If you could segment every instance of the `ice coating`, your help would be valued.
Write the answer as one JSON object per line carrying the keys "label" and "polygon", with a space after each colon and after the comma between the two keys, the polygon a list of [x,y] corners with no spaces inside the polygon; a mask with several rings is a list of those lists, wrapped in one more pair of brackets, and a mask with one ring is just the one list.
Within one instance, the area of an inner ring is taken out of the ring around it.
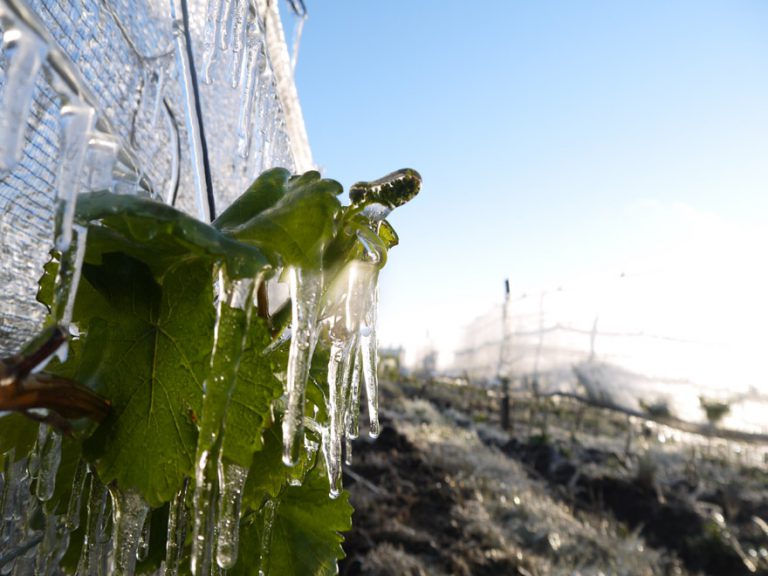
{"label": "ice coating", "polygon": [[187,527],[187,513],[185,503],[188,485],[186,480],[183,486],[176,494],[170,503],[169,511],[166,546],[165,565],[164,576],[177,576],[184,549],[184,544],[186,539]]}
{"label": "ice coating", "polygon": [[[331,350],[327,378],[329,388],[328,411],[330,418],[327,441],[324,451],[332,499],[341,493],[342,459],[342,441],[347,438],[356,419],[352,412],[355,402],[351,390],[353,381],[359,372],[358,349],[363,323],[371,318],[369,309],[373,300],[371,295],[378,275],[377,263],[361,260],[352,260],[343,267],[330,286],[326,295],[323,317],[328,324],[328,332],[331,342]],[[348,454],[351,459],[351,449],[348,442]],[[359,394],[359,378],[357,386]]]}
{"label": "ice coating", "polygon": [[107,529],[109,517],[108,510],[108,489],[98,479],[95,474],[90,476],[90,489],[87,510],[87,527],[77,567],[77,574],[99,575],[107,573],[108,543],[104,537]]}
{"label": "ice coating", "polygon": [[112,503],[113,527],[113,552],[110,559],[110,574],[123,575],[134,575],[137,557],[137,551],[147,515],[151,508],[135,490],[115,488],[110,488]]}
{"label": "ice coating", "polygon": [[345,427],[346,403],[347,392],[349,381],[348,375],[351,371],[348,367],[351,363],[354,344],[354,336],[344,339],[338,339],[332,343],[328,368],[328,379],[329,391],[328,406],[330,419],[326,453],[326,464],[330,486],[330,497],[335,498],[341,494],[342,458],[342,440]]}
{"label": "ice coating", "polygon": [[120,148],[119,140],[112,135],[102,132],[94,132],[89,138],[87,155],[84,169],[87,189],[95,191],[112,189],[113,184],[113,173]]}
{"label": "ice coating", "polygon": [[[254,279],[230,280],[222,268],[218,277],[219,295],[210,373],[204,385],[203,403],[195,473],[192,555],[191,567],[194,575],[208,574],[211,568],[212,556],[210,543],[214,541],[217,529],[222,527],[220,512],[233,513],[231,506],[223,505],[217,496],[228,490],[227,497],[231,496],[234,470],[229,468],[230,464],[225,462],[222,447],[227,409],[234,390],[240,358],[244,347],[253,304]],[[236,561],[237,542],[228,541],[228,546],[236,552],[234,560],[227,558],[226,545],[222,553],[223,563]],[[228,532],[223,538],[237,538],[237,527],[228,525]],[[237,311],[244,312],[241,319]],[[224,484],[230,480],[230,487]],[[229,516],[224,522],[231,521]]]}
{"label": "ice coating", "polygon": [[61,434],[45,424],[40,424],[38,432],[38,442],[39,460],[37,477],[36,494],[39,500],[44,501],[50,500],[54,493],[56,477],[61,460],[61,448],[62,438]]}
{"label": "ice coating", "polygon": [[[68,250],[61,254],[61,263],[56,285],[54,315],[61,326],[70,327],[77,291],[81,275],[83,261],[85,256],[87,237],[87,227],[79,225],[72,225],[72,232],[73,242]],[[66,340],[58,350],[57,354],[62,362],[66,361],[68,350],[68,344]]]}
{"label": "ice coating", "polygon": [[362,367],[367,399],[369,419],[369,437],[376,438],[380,433],[380,428],[378,414],[378,360],[376,330],[377,316],[378,290],[375,286],[370,295],[370,301],[363,330],[361,331],[360,346],[360,352],[362,359]]}
{"label": "ice coating", "polygon": [[212,80],[210,72],[216,52],[216,41],[219,34],[221,7],[221,0],[208,0],[203,41],[203,58],[202,63],[203,81],[207,84],[211,84]]}
{"label": "ice coating", "polygon": [[78,529],[80,525],[80,513],[82,497],[85,485],[90,473],[87,462],[81,458],[77,466],[72,484],[72,488],[65,518],[65,528],[70,531]]}
{"label": "ice coating", "polygon": [[164,68],[160,67],[155,74],[153,83],[154,93],[148,101],[152,103],[152,110],[150,120],[150,127],[155,128],[157,127],[161,106],[163,101],[164,93],[165,79],[166,73]]}
{"label": "ice coating", "polygon": [[177,65],[179,71],[181,92],[184,103],[185,125],[194,185],[198,219],[207,223],[211,221],[211,208],[208,198],[203,149],[203,142],[196,104],[195,87],[193,80],[193,72],[185,36],[183,21],[177,18],[181,15],[171,14],[175,18],[174,25],[174,34],[176,47]]}
{"label": "ice coating", "polygon": [[360,390],[361,362],[360,345],[354,352],[354,364],[352,370],[350,389],[350,395],[349,408],[347,418],[347,429],[346,434],[349,439],[356,439],[359,435]]}
{"label": "ice coating", "polygon": [[260,541],[259,576],[270,574],[266,563],[272,544],[272,540],[274,524],[276,513],[277,503],[269,497],[264,503],[262,509],[263,522],[261,542]]}
{"label": "ice coating", "polygon": [[353,203],[357,204],[382,205],[378,208],[374,211],[376,221],[386,217],[391,210],[408,202],[418,194],[422,181],[420,174],[412,169],[406,168],[398,170],[376,180],[368,182],[357,182],[350,187],[349,196]]}
{"label": "ice coating", "polygon": [[232,25],[232,45],[233,57],[232,62],[231,85],[234,89],[238,86],[243,63],[246,25],[246,19],[248,15],[248,0],[237,0],[234,10]]}
{"label": "ice coating", "polygon": [[25,142],[27,123],[39,70],[47,55],[48,47],[46,42],[22,23],[3,20],[3,50],[7,63],[4,76],[4,84],[0,101],[0,176],[8,173],[21,159]]}
{"label": "ice coating", "polygon": [[136,553],[136,558],[138,561],[142,561],[146,559],[149,551],[151,534],[151,529],[152,511],[150,510],[146,515],[143,526],[141,531]]}
{"label": "ice coating", "polygon": [[190,561],[190,566],[192,574],[199,576],[208,574],[211,566],[211,547],[208,543],[214,541],[215,518],[214,514],[215,498],[215,471],[215,459],[212,464],[209,451],[204,451],[198,458],[195,471],[195,485],[193,497],[193,522],[192,553]]}
{"label": "ice coating", "polygon": [[[62,156],[68,160],[60,163],[57,179],[57,196],[55,230],[55,247],[61,255],[54,300],[53,315],[62,326],[69,327],[79,280],[82,261],[85,252],[86,228],[74,226],[74,212],[86,161],[96,174],[96,180],[104,180],[103,156],[97,152],[88,159],[90,139],[95,120],[95,112],[93,108],[73,101],[61,107],[61,123],[63,143]],[[111,168],[114,164],[107,155],[106,162],[109,166],[109,181],[111,181]],[[113,159],[117,153],[115,149]]]}
{"label": "ice coating", "polygon": [[238,554],[240,513],[244,486],[250,469],[230,462],[219,460],[219,487],[220,485],[217,525],[216,530],[216,561],[219,567],[226,569],[231,568],[236,563]]}
{"label": "ice coating", "polygon": [[253,133],[254,109],[258,109],[256,102],[261,96],[261,91],[257,90],[261,76],[268,70],[264,48],[264,41],[257,17],[251,17],[248,22],[246,29],[246,53],[242,69],[242,73],[237,134],[238,138],[237,151],[242,158],[248,158],[250,151],[250,143]]}
{"label": "ice coating", "polygon": [[60,163],[57,181],[57,235],[55,239],[56,249],[62,253],[68,250],[72,235],[72,225],[77,195],[79,191],[80,180],[86,156],[90,134],[95,120],[95,112],[92,107],[76,102],[64,104],[61,109],[61,125],[63,141],[62,150],[62,156],[68,160]]}
{"label": "ice coating", "polygon": [[37,549],[34,572],[35,576],[46,576],[53,573],[58,568],[61,558],[66,551],[68,544],[68,534],[65,533],[60,535],[59,530],[58,517],[52,513],[44,513],[45,522],[41,539]]}
{"label": "ice coating", "polygon": [[283,462],[290,467],[297,462],[300,449],[303,443],[303,422],[305,389],[311,361],[317,339],[317,323],[323,283],[323,274],[319,271],[306,271],[296,267],[291,267],[288,272],[292,311],[291,328],[291,336],[286,381],[287,403],[282,425],[283,439]]}

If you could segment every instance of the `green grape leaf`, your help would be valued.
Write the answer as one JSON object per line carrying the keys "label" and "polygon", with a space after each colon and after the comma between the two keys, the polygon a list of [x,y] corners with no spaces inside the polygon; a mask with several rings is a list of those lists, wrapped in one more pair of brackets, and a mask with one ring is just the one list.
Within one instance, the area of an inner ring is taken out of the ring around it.
{"label": "green grape leaf", "polygon": [[378,235],[388,250],[389,249],[399,244],[399,237],[390,223],[386,220],[382,220],[379,225]]}
{"label": "green grape leaf", "polygon": [[0,463],[4,462],[5,455],[11,450],[15,448],[14,462],[26,456],[30,452],[36,441],[37,437],[39,424],[18,413],[11,413],[0,418]]}
{"label": "green grape leaf", "polygon": [[271,402],[282,393],[282,386],[273,374],[271,360],[262,353],[270,339],[265,322],[254,314],[248,327],[246,312],[222,302],[219,308],[218,326],[210,379],[203,400],[200,422],[200,438],[197,449],[198,456],[204,450],[210,450],[223,429],[222,444],[224,457],[241,466],[250,467],[253,453],[261,448],[263,428],[269,423]]}
{"label": "green grape leaf", "polygon": [[50,253],[50,258],[43,268],[43,274],[38,282],[38,291],[36,297],[37,301],[45,305],[50,313],[53,303],[56,277],[58,273],[60,263],[58,253],[53,250]]}
{"label": "green grape leaf", "polygon": [[[271,537],[271,548],[267,551],[262,551],[259,545],[241,546],[238,562],[230,573],[239,576],[259,575],[259,570],[268,575],[293,576],[315,575],[321,576],[337,574],[337,559],[345,557],[341,544],[344,539],[341,533],[351,529],[352,508],[348,501],[348,495],[345,491],[337,500],[328,498],[328,481],[321,466],[316,466],[305,476],[302,486],[287,486],[274,501],[275,509]],[[241,530],[241,540],[257,543],[264,541],[264,521],[265,507],[243,519]]]}
{"label": "green grape leaf", "polygon": [[167,271],[162,287],[157,284],[146,265],[128,256],[119,254],[104,254],[102,265],[84,264],[82,283],[90,284],[104,302],[93,304],[100,308],[106,306],[112,313],[106,318],[93,317],[89,323],[79,378],[111,401],[113,410],[84,444],[84,454],[96,464],[101,480],[106,483],[116,481],[121,488],[136,488],[152,506],[158,506],[169,500],[193,469],[197,430],[188,415],[190,410],[199,410],[203,382],[207,372],[214,320],[211,273],[208,267],[195,260],[183,262]]}
{"label": "green grape leaf", "polygon": [[321,178],[318,172],[308,172],[301,176],[289,179],[285,186],[285,191],[281,198],[272,206],[237,226],[227,229],[227,233],[239,241],[266,249],[268,247],[279,255],[283,264],[304,267],[310,269],[319,269],[322,265],[324,251],[336,233],[341,206],[336,196],[342,191],[341,185],[335,181]]}
{"label": "green grape leaf", "polygon": [[214,220],[213,226],[225,232],[242,224],[254,216],[274,205],[285,193],[285,188],[290,178],[290,172],[283,168],[274,168],[261,174],[242,195],[237,198],[231,205]]}
{"label": "green grape leaf", "polygon": [[301,460],[293,467],[287,467],[282,461],[282,441],[280,423],[276,423],[264,432],[262,449],[254,454],[243,495],[243,507],[258,510],[266,497],[276,498],[292,476],[303,479],[303,472],[312,465],[308,460],[306,453],[302,451]]}
{"label": "green grape leaf", "polygon": [[239,367],[235,388],[226,417],[225,431],[223,441],[223,453],[225,457],[242,466],[250,466],[255,452],[263,448],[262,438],[264,429],[270,422],[272,401],[282,394],[282,384],[274,375],[271,359],[262,353],[269,344],[270,340],[269,332],[264,321],[260,319],[252,319]]}
{"label": "green grape leaf", "polygon": [[89,228],[86,261],[92,263],[100,261],[102,254],[110,252],[122,252],[146,263],[158,279],[174,265],[183,260],[202,258],[210,262],[221,261],[226,263],[228,274],[233,278],[255,277],[276,263],[274,251],[263,251],[258,247],[237,242],[213,228],[170,206],[137,196],[117,195],[106,192],[80,194],[76,209],[76,217],[82,224],[92,224]]}

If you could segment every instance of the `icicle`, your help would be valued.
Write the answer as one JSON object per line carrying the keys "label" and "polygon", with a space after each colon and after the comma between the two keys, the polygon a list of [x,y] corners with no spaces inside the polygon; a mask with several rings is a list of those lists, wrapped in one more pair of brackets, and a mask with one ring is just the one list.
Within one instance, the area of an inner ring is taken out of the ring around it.
{"label": "icicle", "polygon": [[4,469],[3,506],[2,511],[2,522],[0,526],[0,542],[5,547],[13,535],[21,518],[23,499],[27,493],[27,488],[30,479],[26,459],[15,460],[15,450],[11,449],[5,456]]}
{"label": "icicle", "polygon": [[202,63],[203,79],[206,84],[212,84],[212,79],[210,73],[216,50],[216,39],[219,33],[219,22],[222,0],[208,0],[203,43],[203,61]]}
{"label": "icicle", "polygon": [[210,468],[215,468],[215,458],[212,463],[209,451],[204,451],[198,458],[195,473],[195,486],[193,498],[193,506],[194,510],[193,523],[192,552],[190,563],[191,573],[197,576],[202,576],[209,573],[211,565],[211,548],[210,543],[214,541],[214,505],[216,493],[215,478]]}
{"label": "icicle", "polygon": [[234,89],[238,86],[244,58],[244,40],[246,29],[246,20],[248,9],[248,0],[237,0],[234,12],[232,27],[232,49],[233,53],[232,64],[231,84]]}
{"label": "icicle", "polygon": [[111,190],[113,186],[113,171],[115,167],[120,146],[118,139],[110,134],[99,132],[92,134],[89,140],[85,168],[87,188],[94,191],[105,190]]}
{"label": "icicle", "polygon": [[187,528],[187,515],[185,502],[187,492],[188,484],[185,480],[184,487],[176,494],[170,504],[167,534],[166,547],[165,569],[164,576],[178,576],[180,562],[183,554]]}
{"label": "icicle", "polygon": [[46,42],[21,23],[3,17],[3,48],[7,63],[4,77],[5,83],[0,100],[0,175],[11,171],[21,159],[24,147],[27,121],[34,96],[34,90],[39,70],[47,55],[48,49]]}
{"label": "icicle", "polygon": [[[75,206],[87,153],[90,133],[93,127],[95,112],[93,108],[75,103],[68,103],[61,108],[61,123],[63,132],[62,161],[60,165],[57,183],[57,203],[55,233],[55,247],[62,254],[56,286],[53,315],[61,325],[69,326],[80,274],[80,267],[85,250],[85,227],[76,227],[73,223]],[[74,234],[78,234],[76,246],[72,248]],[[60,355],[66,354],[66,348],[62,348]]]}
{"label": "icicle", "polygon": [[[87,236],[87,227],[79,225],[72,225],[74,248],[70,244],[70,249],[66,252],[62,253],[60,267],[56,286],[54,315],[60,324],[72,330],[70,323],[72,318],[77,291],[81,275],[82,265],[85,255]],[[68,351],[68,341],[64,341],[55,354],[62,363],[66,362]]]}
{"label": "icicle", "polygon": [[361,371],[360,360],[361,356],[360,351],[361,346],[358,346],[354,353],[354,364],[352,374],[350,389],[350,399],[348,415],[347,438],[354,439],[359,436],[359,422],[360,400],[360,381]]}
{"label": "icicle", "polygon": [[246,52],[245,61],[242,66],[242,72],[237,135],[238,139],[237,148],[238,154],[244,158],[248,158],[250,150],[250,142],[253,131],[254,110],[260,108],[254,105],[262,91],[258,89],[259,80],[267,68],[264,53],[263,40],[257,16],[251,15],[246,30]]}
{"label": "icicle", "polygon": [[109,540],[106,531],[108,515],[107,513],[108,491],[95,475],[90,475],[90,489],[88,507],[87,528],[76,572],[78,575],[99,576],[107,574],[107,563],[108,553],[107,544]]}
{"label": "icicle", "polygon": [[150,545],[152,512],[150,509],[145,518],[138,544],[136,554],[136,558],[139,562],[143,561],[147,558]]}
{"label": "icicle", "polygon": [[[216,527],[216,501],[219,491],[224,489],[219,480],[222,454],[222,446],[227,409],[234,390],[239,363],[246,339],[253,303],[253,289],[258,280],[229,281],[223,268],[219,273],[219,287],[220,293],[214,337],[210,374],[204,385],[203,405],[197,451],[198,455],[195,478],[195,489],[193,499],[194,515],[191,568],[195,575],[208,574],[212,566],[211,549]],[[239,316],[234,310],[244,310],[244,316]]]}
{"label": "icicle", "polygon": [[347,433],[345,436],[345,454],[344,461],[346,465],[351,466],[353,462],[353,457],[352,452],[353,448],[352,444],[352,440]]}
{"label": "icicle", "polygon": [[63,253],[67,252],[72,238],[72,225],[75,207],[83,166],[88,148],[88,138],[93,126],[95,115],[94,109],[88,106],[76,103],[70,103],[63,106],[61,110],[61,122],[63,135],[62,156],[63,160],[59,164],[59,170],[57,184],[57,220],[55,244],[57,250]]}
{"label": "icicle", "polygon": [[260,546],[259,571],[258,572],[259,576],[268,576],[269,572],[267,563],[270,552],[272,548],[272,539],[277,506],[276,502],[269,497],[264,504],[262,510],[263,522]]}
{"label": "icicle", "polygon": [[287,405],[282,424],[283,438],[283,462],[291,467],[297,462],[303,439],[303,425],[305,387],[317,337],[317,323],[320,296],[322,292],[323,278],[321,271],[306,271],[293,267],[288,270],[292,310],[291,332],[292,336],[290,345],[286,379]]}
{"label": "icicle", "polygon": [[361,332],[360,347],[363,364],[363,374],[366,390],[369,418],[369,437],[376,438],[380,433],[380,427],[378,415],[378,357],[376,333],[378,290],[374,280],[374,286],[371,291],[370,301],[364,328]]}
{"label": "icicle", "polygon": [[90,473],[86,461],[82,459],[78,463],[73,482],[65,520],[65,528],[71,532],[79,528],[80,522],[81,501],[85,483]]}
{"label": "icicle", "polygon": [[229,35],[231,31],[233,23],[232,21],[234,14],[232,4],[233,0],[222,0],[222,6],[219,17],[218,30],[219,28],[219,47],[222,52],[226,51],[228,49]]}
{"label": "icicle", "polygon": [[113,531],[113,551],[110,564],[110,574],[129,575],[134,574],[137,555],[137,551],[145,520],[150,510],[149,506],[138,493],[132,490],[125,490],[117,488],[109,488],[112,497]]}
{"label": "icicle", "polygon": [[301,16],[300,16],[295,28],[294,33],[290,64],[291,73],[295,75],[296,65],[297,65],[299,49],[304,25],[307,17],[306,12]]}
{"label": "icicle", "polygon": [[341,492],[341,478],[342,474],[341,463],[341,453],[342,441],[345,424],[347,388],[349,381],[346,375],[348,371],[347,367],[350,363],[353,344],[353,338],[349,338],[342,340],[337,340],[332,343],[328,368],[329,402],[328,408],[330,417],[328,445],[327,452],[328,457],[326,463],[330,485],[330,495],[332,499],[339,496]]}
{"label": "icicle", "polygon": [[216,558],[218,566],[225,569],[231,568],[236,563],[238,554],[240,512],[241,508],[243,489],[250,469],[232,463],[219,461],[219,482],[220,488],[217,527],[216,532],[217,541],[216,546]]}
{"label": "icicle", "polygon": [[59,563],[68,546],[69,540],[69,533],[63,531],[59,531],[59,525],[58,518],[53,514],[46,514],[42,538],[37,547],[35,562],[35,576],[47,576],[54,573],[59,567]]}
{"label": "icicle", "polygon": [[60,433],[54,430],[49,425],[41,424],[39,427],[38,437],[39,455],[39,469],[37,477],[36,494],[39,500],[44,501],[50,500],[54,493],[56,477],[61,459],[61,449],[62,437]]}

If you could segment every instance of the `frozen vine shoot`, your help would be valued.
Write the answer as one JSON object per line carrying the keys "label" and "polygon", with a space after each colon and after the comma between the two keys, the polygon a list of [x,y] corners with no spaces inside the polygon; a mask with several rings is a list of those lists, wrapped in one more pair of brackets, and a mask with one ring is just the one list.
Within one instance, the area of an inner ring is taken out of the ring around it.
{"label": "frozen vine shoot", "polygon": [[[351,439],[358,435],[362,388],[366,393],[370,436],[378,435],[376,314],[378,276],[398,238],[385,216],[417,194],[421,180],[414,170],[402,170],[378,180],[353,185],[348,206],[340,202],[341,185],[313,171],[297,176],[279,168],[265,172],[210,225],[148,198],[84,190],[61,200],[56,250],[41,280],[39,299],[50,308],[53,336],[44,334],[28,347],[29,354],[4,360],[0,372],[0,401],[18,414],[0,417],[0,438],[9,438],[4,454],[4,486],[18,476],[18,487],[5,498],[4,530],[24,519],[15,544],[22,567],[27,538],[39,538],[47,567],[67,558],[80,573],[220,574],[293,574],[301,550],[312,550],[297,564],[310,573],[326,573],[342,555],[340,533],[350,528],[351,510],[341,486],[343,454],[351,460]],[[245,4],[238,0],[210,13],[209,49],[246,50],[247,29],[222,24],[241,13]],[[291,301],[272,311],[264,295],[267,282],[286,282]],[[47,364],[45,375],[31,372],[67,340],[70,353]],[[88,114],[72,116],[72,144],[87,122]],[[44,534],[36,535],[30,523],[38,512],[44,514]],[[34,506],[24,514],[25,493]]]}

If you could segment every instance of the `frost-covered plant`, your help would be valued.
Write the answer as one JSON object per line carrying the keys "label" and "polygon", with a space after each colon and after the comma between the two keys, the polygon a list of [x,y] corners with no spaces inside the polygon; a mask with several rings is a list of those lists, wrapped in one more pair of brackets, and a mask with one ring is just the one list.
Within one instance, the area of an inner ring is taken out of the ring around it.
{"label": "frost-covered plant", "polygon": [[[16,551],[9,561],[21,561],[40,539],[37,562],[73,573],[98,573],[108,561],[112,573],[191,572],[198,575],[228,570],[230,574],[323,574],[336,572],[336,559],[342,556],[340,532],[350,528],[352,510],[341,492],[342,445],[357,436],[360,387],[366,387],[371,436],[378,433],[376,365],[376,291],[378,273],[398,238],[384,217],[417,194],[421,179],[415,171],[403,170],[377,181],[353,185],[347,207],[338,200],[342,185],[315,172],[292,177],[284,168],[264,172],[211,226],[149,199],[98,192],[81,195],[77,203],[78,241],[55,254],[42,279],[39,299],[51,308],[50,325],[67,324],[72,334],[63,360],[52,359],[45,377],[2,378],[3,392],[12,397],[47,378],[64,390],[80,390],[95,408],[72,411],[76,397],[38,396],[35,401],[5,406],[38,421],[13,414],[0,418],[0,449],[5,466],[3,506],[18,511],[26,490],[34,492],[27,512],[16,517]],[[272,278],[289,283],[290,304],[271,311],[265,283]],[[24,355],[40,364],[40,352]],[[89,415],[100,422],[68,419]],[[6,541],[13,525],[2,524]],[[80,248],[81,263],[72,255]]]}
{"label": "frost-covered plant", "polygon": [[701,408],[704,412],[708,422],[712,427],[716,427],[720,422],[730,411],[730,404],[726,402],[710,399],[700,395],[699,399]]}

